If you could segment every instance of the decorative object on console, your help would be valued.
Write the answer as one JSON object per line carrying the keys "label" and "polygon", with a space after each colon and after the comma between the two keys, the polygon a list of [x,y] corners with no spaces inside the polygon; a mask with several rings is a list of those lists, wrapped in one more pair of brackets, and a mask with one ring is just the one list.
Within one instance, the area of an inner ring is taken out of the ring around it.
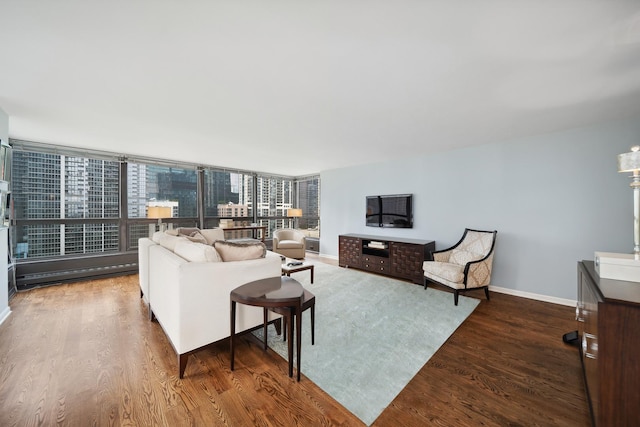
{"label": "decorative object on console", "polygon": [[625,254],[601,252],[595,252],[594,262],[595,266],[595,270],[599,276],[603,279],[624,280],[625,281],[640,282],[640,263],[636,255],[632,254]]}
{"label": "decorative object on console", "polygon": [[367,246],[368,248],[379,249],[383,249],[381,250],[387,249],[386,245],[382,242],[374,241],[370,241]]}
{"label": "decorative object on console", "polygon": [[630,187],[633,189],[634,205],[634,221],[633,225],[634,233],[634,249],[633,253],[625,254],[598,252],[595,253],[595,268],[600,277],[610,279],[640,282],[640,146],[632,146],[630,152],[617,155],[618,167],[618,172],[632,172]]}

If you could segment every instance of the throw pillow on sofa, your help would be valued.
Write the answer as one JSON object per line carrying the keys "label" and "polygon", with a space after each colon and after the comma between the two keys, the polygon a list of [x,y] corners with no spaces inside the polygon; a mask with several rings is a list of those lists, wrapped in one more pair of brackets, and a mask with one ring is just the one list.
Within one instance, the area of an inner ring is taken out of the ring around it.
{"label": "throw pillow on sofa", "polygon": [[170,251],[174,251],[177,242],[187,240],[184,236],[172,235],[162,231],[158,231],[153,234],[152,239],[154,242],[159,244]]}
{"label": "throw pillow on sofa", "polygon": [[236,242],[219,240],[214,243],[215,250],[216,249],[224,262],[232,261],[239,261],[263,258],[266,256],[266,247],[264,243],[258,241],[254,242],[253,241],[247,242]]}
{"label": "throw pillow on sofa", "polygon": [[222,261],[218,253],[215,248],[204,243],[193,242],[185,239],[175,245],[174,253],[190,262],[218,262]]}
{"label": "throw pillow on sofa", "polygon": [[190,236],[195,232],[199,232],[201,230],[197,227],[178,227],[175,231],[178,233],[176,234]]}
{"label": "throw pillow on sofa", "polygon": [[191,234],[184,237],[193,242],[201,243],[205,244],[209,244],[205,236],[200,233],[202,232],[196,231]]}
{"label": "throw pillow on sofa", "polygon": [[200,229],[196,227],[181,227],[171,230],[167,230],[165,233],[174,236],[180,236],[185,237],[189,240],[193,242],[203,243],[206,244],[210,244],[207,238],[202,234]]}

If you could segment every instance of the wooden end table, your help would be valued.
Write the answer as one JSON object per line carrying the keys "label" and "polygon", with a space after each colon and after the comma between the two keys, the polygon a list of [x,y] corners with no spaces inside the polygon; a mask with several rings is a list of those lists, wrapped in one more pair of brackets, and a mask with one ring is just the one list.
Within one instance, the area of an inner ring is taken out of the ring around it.
{"label": "wooden end table", "polygon": [[303,261],[301,265],[293,266],[287,265],[291,262],[295,262],[297,260],[287,259],[282,263],[282,274],[290,277],[291,273],[299,272],[306,270],[310,270],[310,283],[313,284],[314,280],[314,265],[308,262]]}
{"label": "wooden end table", "polygon": [[[315,295],[308,290],[304,289],[303,301],[301,309],[302,313],[311,307],[310,317],[311,319],[311,342],[313,346],[315,343]],[[284,316],[292,316],[291,310],[288,308],[279,307],[269,309],[269,310]],[[267,331],[265,326],[264,339],[264,349],[267,350]],[[287,328],[287,324],[291,323],[287,318],[287,322],[284,325],[284,340],[286,340]],[[264,324],[267,325],[267,310],[265,307],[264,320]]]}
{"label": "wooden end table", "polygon": [[[236,303],[260,307],[265,309],[278,308],[288,309],[293,315],[287,316],[289,341],[288,339],[288,347],[289,377],[293,377],[293,331],[295,330],[297,377],[297,381],[300,381],[301,326],[301,317],[304,293],[304,289],[300,283],[290,277],[282,276],[253,281],[232,290],[230,294],[231,311],[230,334],[230,369],[234,371],[234,356],[236,313]],[[266,336],[267,323],[265,318],[264,328]],[[295,328],[293,323],[295,317]]]}

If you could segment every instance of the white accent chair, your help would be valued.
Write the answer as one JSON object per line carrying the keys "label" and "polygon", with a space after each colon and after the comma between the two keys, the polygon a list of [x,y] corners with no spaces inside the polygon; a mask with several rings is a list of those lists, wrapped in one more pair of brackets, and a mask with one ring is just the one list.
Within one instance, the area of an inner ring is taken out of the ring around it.
{"label": "white accent chair", "polygon": [[301,259],[305,258],[306,244],[306,236],[301,231],[294,229],[276,229],[273,234],[273,251],[289,258]]}
{"label": "white accent chair", "polygon": [[474,230],[466,228],[460,241],[450,248],[432,252],[433,261],[424,261],[423,268],[425,279],[423,287],[427,289],[428,280],[454,289],[454,304],[458,305],[459,292],[474,289],[484,289],[487,300],[489,300],[489,287],[492,269],[492,265],[497,231],[490,231]]}

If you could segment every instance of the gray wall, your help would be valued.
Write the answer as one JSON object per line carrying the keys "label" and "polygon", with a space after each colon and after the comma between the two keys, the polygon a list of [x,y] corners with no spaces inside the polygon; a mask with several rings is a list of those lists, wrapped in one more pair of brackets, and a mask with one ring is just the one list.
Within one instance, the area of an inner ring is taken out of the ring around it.
{"label": "gray wall", "polygon": [[[337,258],[339,234],[355,233],[435,240],[437,249],[446,248],[459,239],[465,227],[498,230],[492,285],[503,288],[508,292],[553,300],[576,300],[576,260],[593,259],[594,251],[631,253],[633,246],[633,198],[628,176],[617,172],[616,156],[640,142],[640,116],[633,119],[576,129],[569,131],[389,162],[321,172],[321,254]],[[365,195],[414,193],[414,229],[379,229],[364,226]]]}

